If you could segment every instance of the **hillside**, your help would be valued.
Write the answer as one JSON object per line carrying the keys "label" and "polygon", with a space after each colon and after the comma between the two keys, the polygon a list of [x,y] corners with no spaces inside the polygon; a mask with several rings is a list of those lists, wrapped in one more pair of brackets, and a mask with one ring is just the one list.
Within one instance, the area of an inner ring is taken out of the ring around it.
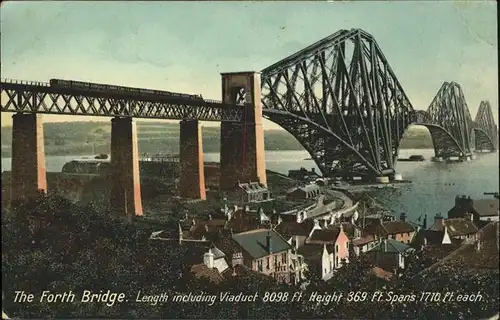
{"label": "hillside", "polygon": [[[44,123],[45,145],[45,151],[47,155],[78,155],[102,153],[109,153],[110,145],[110,124],[105,122],[76,122],[66,123]],[[174,123],[150,122],[138,122],[139,153],[179,153],[179,125]],[[266,150],[304,150],[295,138],[284,130],[265,130],[265,144]],[[430,137],[426,130],[414,129],[408,131],[402,144],[402,148],[432,148]],[[203,127],[203,148],[205,152],[220,152],[220,131],[218,127]],[[2,157],[10,157],[11,151],[12,127],[1,127],[1,135]]]}

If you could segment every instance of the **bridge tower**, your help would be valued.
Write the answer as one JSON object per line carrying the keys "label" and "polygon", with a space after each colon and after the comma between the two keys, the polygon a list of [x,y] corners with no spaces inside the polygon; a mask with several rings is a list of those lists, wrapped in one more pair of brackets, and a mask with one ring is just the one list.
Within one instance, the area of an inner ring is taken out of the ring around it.
{"label": "bridge tower", "polygon": [[113,171],[111,197],[110,202],[112,211],[124,213],[129,217],[134,216],[141,216],[143,212],[142,206],[140,182],[138,148],[136,122],[130,117],[116,117],[112,119],[111,138],[111,165]]}
{"label": "bridge tower", "polygon": [[221,129],[220,170],[220,190],[226,190],[233,189],[238,181],[247,182],[252,180],[267,185],[265,162],[264,137],[262,119],[261,84],[260,73],[256,72],[237,72],[235,73],[222,73],[222,95],[224,103],[239,104],[245,106],[244,116],[241,123],[227,122],[221,122]]}
{"label": "bridge tower", "polygon": [[46,193],[47,187],[44,148],[44,141],[43,124],[41,115],[35,114],[30,114],[16,113],[13,117],[12,144],[12,171],[10,185],[10,201],[16,201],[24,199],[35,198],[40,194]]}

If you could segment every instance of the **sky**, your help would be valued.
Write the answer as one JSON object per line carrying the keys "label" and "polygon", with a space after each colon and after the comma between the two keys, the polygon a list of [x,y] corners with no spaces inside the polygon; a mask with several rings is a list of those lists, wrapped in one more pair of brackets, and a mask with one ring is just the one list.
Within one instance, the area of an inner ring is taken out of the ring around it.
{"label": "sky", "polygon": [[[48,82],[52,78],[68,79],[191,93],[200,93],[207,98],[221,100],[221,84],[220,73],[252,70],[259,71],[289,55],[341,29],[361,28],[374,36],[416,110],[426,109],[444,81],[456,81],[462,86],[473,119],[481,100],[489,100],[498,125],[498,90],[497,17],[495,1],[392,1],[278,2],[91,2],[6,1],[1,5],[1,78]],[[45,122],[66,121],[99,121],[107,118],[62,116],[44,116]],[[2,113],[1,125],[11,125],[11,114]],[[275,125],[266,120],[265,129],[276,129]]]}

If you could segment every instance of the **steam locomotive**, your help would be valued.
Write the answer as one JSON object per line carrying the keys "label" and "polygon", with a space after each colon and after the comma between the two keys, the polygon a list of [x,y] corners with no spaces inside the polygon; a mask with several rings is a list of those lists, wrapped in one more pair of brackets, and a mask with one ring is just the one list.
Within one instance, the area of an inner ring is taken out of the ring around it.
{"label": "steam locomotive", "polygon": [[121,93],[132,93],[138,95],[159,95],[172,97],[176,97],[185,99],[198,100],[203,100],[202,95],[185,94],[173,92],[156,90],[144,89],[102,84],[65,80],[57,79],[50,79],[50,87],[68,88],[75,89],[82,89],[92,91],[97,91]]}

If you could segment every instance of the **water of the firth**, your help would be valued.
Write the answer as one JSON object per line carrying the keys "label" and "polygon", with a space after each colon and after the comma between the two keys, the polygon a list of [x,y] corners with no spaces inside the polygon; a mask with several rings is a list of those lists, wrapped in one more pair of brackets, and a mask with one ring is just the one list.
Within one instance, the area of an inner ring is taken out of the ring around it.
{"label": "water of the firth", "polygon": [[[497,192],[499,188],[499,162],[498,153],[491,153],[487,154],[479,154],[474,161],[459,163],[436,163],[428,161],[420,162],[397,162],[397,172],[402,174],[405,179],[413,182],[397,189],[385,189],[373,190],[372,194],[398,216],[402,212],[407,212],[409,219],[415,220],[422,214],[428,214],[428,222],[432,221],[434,215],[439,212],[446,216],[447,211],[454,205],[454,199],[456,195],[469,195],[474,198],[484,198],[483,192]],[[301,167],[310,168],[317,168],[312,160],[303,160],[310,157],[306,151],[266,151],[266,168],[286,175],[290,169],[297,169]],[[67,162],[80,156],[46,156],[47,171],[61,171],[62,166]],[[433,150],[401,150],[400,157],[406,158],[414,154],[420,154],[429,160],[433,155]],[[2,171],[11,170],[11,158],[2,158]],[[208,153],[204,155],[206,161],[219,161],[219,153]]]}

